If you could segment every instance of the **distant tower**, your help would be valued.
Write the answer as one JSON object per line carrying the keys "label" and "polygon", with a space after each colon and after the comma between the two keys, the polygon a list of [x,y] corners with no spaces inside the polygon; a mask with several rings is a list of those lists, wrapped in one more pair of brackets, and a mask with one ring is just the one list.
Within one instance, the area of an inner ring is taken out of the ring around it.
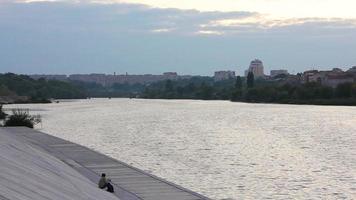
{"label": "distant tower", "polygon": [[245,75],[246,77],[248,73],[251,72],[253,73],[255,78],[258,78],[266,76],[264,74],[264,69],[263,62],[260,60],[256,59],[252,61],[251,61],[250,65],[248,69],[248,70],[245,71]]}
{"label": "distant tower", "polygon": [[116,72],[114,72],[114,76],[116,76]]}

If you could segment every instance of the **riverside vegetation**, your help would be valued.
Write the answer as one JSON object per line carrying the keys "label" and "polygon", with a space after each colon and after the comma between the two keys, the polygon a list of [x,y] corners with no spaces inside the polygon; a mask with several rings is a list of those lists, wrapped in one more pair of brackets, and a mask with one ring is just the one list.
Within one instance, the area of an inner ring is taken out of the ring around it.
{"label": "riverside vegetation", "polygon": [[8,100],[13,103],[50,103],[49,99],[54,98],[74,99],[79,98],[85,98],[86,96],[84,90],[72,84],[71,83],[53,80],[47,80],[43,79],[35,80],[25,75],[18,75],[11,73],[5,74],[0,74],[0,97],[6,97],[11,100]]}
{"label": "riverside vegetation", "polygon": [[144,89],[146,85],[138,84],[131,85],[127,84],[115,84],[109,87],[105,87],[99,84],[93,83],[87,83],[76,81],[64,81],[40,79],[35,80],[25,75],[19,75],[11,73],[4,74],[0,74],[0,103],[51,103],[50,99],[81,99],[89,97],[129,97],[133,95],[136,95]]}
{"label": "riverside vegetation", "polygon": [[268,103],[297,104],[337,105],[356,105],[356,83],[344,83],[339,85],[335,88],[327,87],[317,83],[297,84],[289,84],[282,81],[272,82],[259,79],[255,80],[252,73],[249,73],[247,78],[238,77],[234,79],[227,80],[216,82],[211,78],[199,78],[187,80],[173,81],[169,80],[162,82],[158,82],[147,86],[142,94],[141,98],[164,99],[192,99],[215,100],[227,100],[243,102]]}
{"label": "riverside vegetation", "polygon": [[22,75],[8,74],[0,75],[0,97],[9,94],[29,97],[28,102],[48,102],[50,98],[63,99],[72,99],[92,97],[129,97],[153,99],[191,99],[214,100],[228,100],[242,102],[269,103],[298,104],[337,105],[356,105],[356,83],[344,83],[339,85],[335,88],[324,86],[315,82],[303,84],[298,83],[290,84],[286,82],[283,76],[273,81],[268,81],[261,79],[255,79],[250,72],[246,78],[238,76],[234,79],[225,80],[216,82],[212,77],[197,76],[189,79],[169,80],[161,81],[149,84],[115,84],[105,87],[99,84],[93,83],[87,83],[76,81],[66,81],[66,82],[42,79],[34,80],[27,76]]}
{"label": "riverside vegetation", "polygon": [[34,125],[40,123],[41,123],[41,116],[37,115],[30,115],[28,109],[12,109],[12,114],[10,115],[6,114],[3,110],[3,106],[1,104],[0,106],[0,125],[3,126],[7,127],[18,126],[24,126],[30,128],[34,128]]}

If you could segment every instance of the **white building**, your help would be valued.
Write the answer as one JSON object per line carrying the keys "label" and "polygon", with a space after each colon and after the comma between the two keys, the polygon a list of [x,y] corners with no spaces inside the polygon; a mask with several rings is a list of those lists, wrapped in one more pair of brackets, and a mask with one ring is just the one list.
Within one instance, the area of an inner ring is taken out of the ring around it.
{"label": "white building", "polygon": [[235,72],[233,71],[216,71],[214,74],[214,79],[215,81],[219,81],[231,79],[235,78]]}
{"label": "white building", "polygon": [[256,59],[252,61],[251,62],[249,67],[245,72],[245,76],[247,76],[249,72],[252,72],[253,73],[255,78],[263,78],[265,76],[264,73],[264,69],[263,62],[260,60]]}

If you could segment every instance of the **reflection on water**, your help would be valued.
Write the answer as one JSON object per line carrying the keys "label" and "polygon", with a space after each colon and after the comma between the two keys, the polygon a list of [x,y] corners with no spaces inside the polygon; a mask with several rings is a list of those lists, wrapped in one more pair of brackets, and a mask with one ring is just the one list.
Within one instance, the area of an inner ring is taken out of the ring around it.
{"label": "reflection on water", "polygon": [[[38,105],[21,105],[30,108],[43,115],[42,131],[89,147],[183,186],[216,199],[356,199],[356,107],[277,105],[235,103],[220,101],[199,101],[116,99],[92,99],[55,104]],[[19,107],[15,105],[6,107]]]}

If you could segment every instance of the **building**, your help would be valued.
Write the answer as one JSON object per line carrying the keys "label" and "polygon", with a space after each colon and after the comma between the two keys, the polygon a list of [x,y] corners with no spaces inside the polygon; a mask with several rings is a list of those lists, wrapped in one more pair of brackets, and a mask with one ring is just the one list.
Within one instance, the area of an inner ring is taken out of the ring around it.
{"label": "building", "polygon": [[354,66],[350,68],[347,72],[356,74],[356,66]]}
{"label": "building", "polygon": [[251,62],[249,67],[245,72],[245,76],[247,76],[249,72],[252,72],[253,73],[255,78],[263,78],[265,77],[264,70],[263,62],[260,60],[256,59],[252,61]]}
{"label": "building", "polygon": [[298,75],[288,75],[284,81],[285,84],[294,85],[294,86],[302,84],[301,83],[301,75],[297,74]]}
{"label": "building", "polygon": [[37,80],[43,78],[49,80],[72,81],[76,81],[96,83],[105,86],[110,86],[116,83],[121,84],[127,83],[130,84],[137,84],[135,83],[143,84],[147,84],[160,81],[167,80],[189,79],[193,76],[185,75],[179,75],[175,72],[166,72],[160,75],[145,74],[143,75],[129,75],[128,73],[122,74],[116,74],[116,72],[112,74],[94,74],[96,73],[90,74],[73,74],[68,76],[66,75],[43,75],[45,74],[40,75],[36,74],[32,75],[28,75],[32,78]]}
{"label": "building", "polygon": [[216,71],[214,74],[214,81],[219,81],[233,79],[235,78],[235,72],[233,71]]}
{"label": "building", "polygon": [[321,81],[322,85],[323,85],[335,88],[340,84],[345,83],[352,83],[354,82],[354,78],[351,74],[343,73],[345,74],[334,75],[330,74],[326,75],[325,79]]}
{"label": "building", "polygon": [[309,71],[305,71],[302,76],[301,81],[303,84],[315,81],[314,78],[314,76],[318,73],[320,72],[317,70],[307,70]]}
{"label": "building", "polygon": [[302,83],[306,83],[315,82],[319,83],[322,85],[331,87],[336,88],[338,84],[347,83],[353,83],[354,81],[354,75],[348,72],[344,72],[344,71],[338,68],[335,68],[329,71],[321,71],[315,70],[305,71],[302,76]]}
{"label": "building", "polygon": [[161,75],[155,75],[149,74],[139,75],[119,74],[110,75],[102,74],[76,74],[70,75],[68,79],[71,80],[86,82],[92,82],[103,85],[104,86],[110,86],[116,83],[119,84],[149,84],[155,82],[166,80],[170,80],[187,79],[191,78],[191,76],[181,76],[179,75],[175,72],[166,72]]}
{"label": "building", "polygon": [[348,71],[347,69],[347,73],[351,74],[354,78],[354,82],[356,83],[356,66],[351,67]]}
{"label": "building", "polygon": [[163,76],[168,79],[177,79],[178,77],[178,76],[177,72],[167,72],[163,73]]}
{"label": "building", "polygon": [[289,75],[288,71],[287,70],[283,70],[281,69],[279,70],[272,70],[270,71],[270,75],[272,78],[277,76],[280,75]]}
{"label": "building", "polygon": [[113,75],[100,74],[96,74],[92,73],[94,74],[73,74],[68,77],[68,79],[73,81],[90,82],[97,83],[102,85],[105,86],[109,85],[108,82],[108,77],[113,76]]}
{"label": "building", "polygon": [[31,77],[33,79],[37,80],[42,78],[47,80],[51,80],[66,81],[67,79],[67,75],[53,75],[37,74],[32,74],[34,75],[29,75],[29,77]]}

